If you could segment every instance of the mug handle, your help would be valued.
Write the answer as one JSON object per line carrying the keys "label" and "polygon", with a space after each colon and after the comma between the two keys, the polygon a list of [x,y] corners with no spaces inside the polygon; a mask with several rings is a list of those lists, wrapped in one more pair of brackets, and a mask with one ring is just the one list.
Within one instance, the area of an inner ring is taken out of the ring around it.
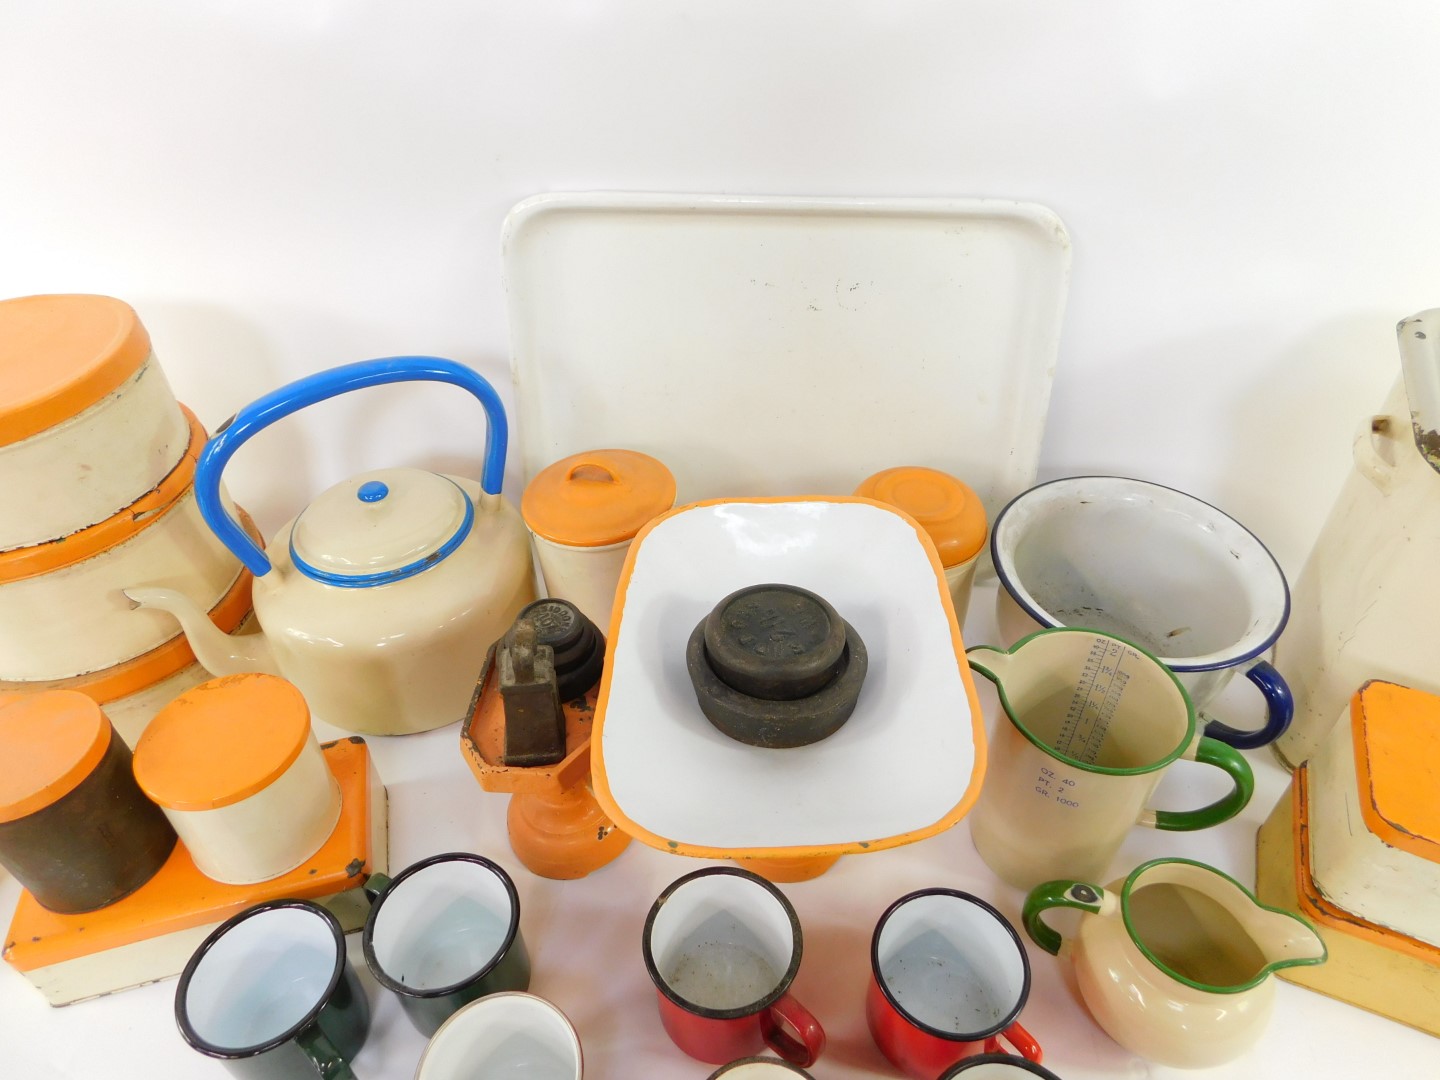
{"label": "mug handle", "polygon": [[1058,955],[1063,944],[1061,935],[1044,922],[1043,913],[1050,908],[1060,907],[1074,909],[1089,914],[1113,914],[1118,908],[1118,901],[1101,887],[1090,883],[1067,880],[1054,880],[1035,887],[1028,895],[1023,905],[1022,920],[1027,933],[1036,945],[1053,955]]}
{"label": "mug handle", "polygon": [[1245,730],[1233,728],[1218,720],[1206,717],[1205,734],[1237,749],[1247,750],[1262,747],[1276,740],[1288,729],[1294,714],[1294,699],[1287,682],[1268,661],[1260,660],[1246,672],[1246,677],[1259,688],[1266,701],[1267,712],[1265,724],[1259,730]]}
{"label": "mug handle", "polygon": [[316,1069],[320,1080],[356,1080],[355,1074],[339,1051],[317,1025],[312,1024],[309,1028],[296,1036],[296,1043],[309,1058]]}
{"label": "mug handle", "polygon": [[1000,1044],[1002,1036],[1019,1055],[1026,1060],[1038,1064],[1042,1063],[1043,1053],[1041,1047],[1031,1034],[1018,1022],[1014,1022],[996,1035],[987,1038],[984,1045],[984,1051],[988,1054],[1005,1053]]}
{"label": "mug handle", "polygon": [[1230,793],[1205,807],[1188,811],[1146,810],[1139,819],[1139,824],[1165,831],[1193,831],[1217,825],[1236,816],[1248,805],[1254,789],[1253,770],[1239,751],[1212,738],[1202,737],[1197,740],[1193,754],[1187,752],[1184,757],[1219,768],[1231,777],[1234,787]]}
{"label": "mug handle", "polygon": [[362,887],[362,891],[372,907],[378,902],[381,897],[389,888],[392,880],[385,874],[376,872],[370,875]]}
{"label": "mug handle", "polygon": [[[818,1020],[788,992],[762,1012],[760,1018],[763,1037],[768,1046],[784,1059],[802,1068],[812,1067],[826,1046],[826,1036]],[[794,1037],[787,1031],[787,1027],[794,1032]]]}
{"label": "mug handle", "polygon": [[428,356],[396,356],[348,364],[298,379],[250,403],[224,423],[201,451],[196,466],[193,487],[202,518],[217,537],[257,578],[270,572],[272,562],[224,507],[220,495],[221,474],[234,453],[251,437],[278,420],[312,404],[356,390],[402,382],[429,381],[445,383],[465,389],[478,399],[488,418],[481,481],[482,492],[494,496],[500,495],[506,458],[508,427],[502,402],[491,384],[474,370],[453,360]]}

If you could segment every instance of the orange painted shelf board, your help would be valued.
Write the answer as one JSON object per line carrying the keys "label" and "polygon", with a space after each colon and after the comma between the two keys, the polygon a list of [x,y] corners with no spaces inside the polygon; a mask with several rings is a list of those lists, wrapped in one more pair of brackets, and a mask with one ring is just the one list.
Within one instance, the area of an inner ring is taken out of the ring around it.
{"label": "orange painted shelf board", "polygon": [[597,689],[593,689],[583,697],[562,705],[566,724],[566,755],[559,763],[548,766],[513,767],[504,765],[505,721],[495,662],[495,648],[492,644],[482,668],[471,703],[470,714],[461,731],[462,751],[469,766],[484,790],[493,792],[557,794],[588,781],[590,770],[590,744]]}
{"label": "orange painted shelf board", "polygon": [[324,745],[325,758],[342,791],[342,817],[328,841],[308,862],[278,878],[253,885],[232,886],[203,877],[181,844],[153,880],[132,895],[102,910],[78,915],[61,915],[42,908],[27,892],[23,892],[5,939],[3,958],[44,994],[52,1005],[63,1005],[178,975],[197,946],[221,922],[245,908],[270,899],[286,897],[311,899],[331,909],[347,932],[362,928],[370,906],[361,888],[372,874],[388,871],[387,798],[364,740],[357,736]]}
{"label": "orange painted shelf board", "polygon": [[1320,895],[1311,875],[1309,851],[1309,766],[1298,767],[1291,788],[1282,796],[1257,835],[1256,894],[1260,902],[1296,912],[1310,920],[1327,946],[1328,958],[1325,964],[1284,969],[1276,974],[1281,978],[1440,1037],[1440,949],[1367,921],[1330,903]]}

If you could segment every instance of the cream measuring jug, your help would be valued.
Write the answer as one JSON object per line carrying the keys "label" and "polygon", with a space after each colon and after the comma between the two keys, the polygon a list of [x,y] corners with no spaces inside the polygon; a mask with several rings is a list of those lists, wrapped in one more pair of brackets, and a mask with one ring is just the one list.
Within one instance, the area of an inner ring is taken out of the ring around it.
{"label": "cream measuring jug", "polygon": [[[973,842],[986,864],[1006,882],[1025,889],[1060,877],[1102,879],[1132,825],[1190,832],[1222,823],[1242,811],[1253,793],[1253,773],[1240,752],[1199,732],[1192,702],[1175,676],[1154,656],[1122,639],[1082,628],[1056,628],[1029,635],[1007,650],[983,646],[968,650],[969,665],[996,685],[1004,715],[993,738],[986,781],[970,819]],[[1233,790],[1212,804],[1190,811],[1151,810],[1146,805],[1167,769],[1178,760],[1192,760],[1221,769],[1231,778]]]}

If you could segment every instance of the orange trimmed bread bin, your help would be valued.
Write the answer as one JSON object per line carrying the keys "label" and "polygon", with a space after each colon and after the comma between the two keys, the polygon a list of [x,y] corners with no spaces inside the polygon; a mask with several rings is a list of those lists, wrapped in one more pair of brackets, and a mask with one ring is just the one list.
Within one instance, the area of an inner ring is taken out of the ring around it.
{"label": "orange trimmed bread bin", "polygon": [[0,515],[0,552],[55,540],[101,522],[155,488],[176,467],[190,440],[188,425],[153,354],[149,337],[133,308],[118,299],[90,295],[48,295],[0,301],[0,489],[11,506],[24,508],[24,513]]}

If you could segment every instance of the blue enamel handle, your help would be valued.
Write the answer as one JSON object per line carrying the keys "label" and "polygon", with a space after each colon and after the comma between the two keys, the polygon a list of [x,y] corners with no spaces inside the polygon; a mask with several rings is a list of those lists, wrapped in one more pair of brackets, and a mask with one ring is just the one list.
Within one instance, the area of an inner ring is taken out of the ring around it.
{"label": "blue enamel handle", "polygon": [[197,463],[194,484],[198,505],[205,522],[232,553],[257,577],[269,572],[272,562],[225,509],[219,496],[222,470],[237,450],[250,438],[274,422],[309,405],[356,390],[400,382],[429,381],[448,383],[469,391],[480,401],[488,418],[481,483],[483,492],[494,495],[501,493],[508,440],[508,425],[503,405],[491,384],[474,370],[452,360],[426,356],[398,356],[352,363],[298,379],[260,398],[239,411],[219,429],[202,450]]}
{"label": "blue enamel handle", "polygon": [[1263,727],[1254,731],[1236,729],[1212,719],[1206,723],[1205,734],[1238,749],[1247,750],[1267,745],[1280,737],[1290,725],[1294,712],[1293,695],[1285,680],[1269,662],[1262,660],[1253,665],[1246,673],[1249,680],[1261,690],[1267,705],[1267,717]]}

